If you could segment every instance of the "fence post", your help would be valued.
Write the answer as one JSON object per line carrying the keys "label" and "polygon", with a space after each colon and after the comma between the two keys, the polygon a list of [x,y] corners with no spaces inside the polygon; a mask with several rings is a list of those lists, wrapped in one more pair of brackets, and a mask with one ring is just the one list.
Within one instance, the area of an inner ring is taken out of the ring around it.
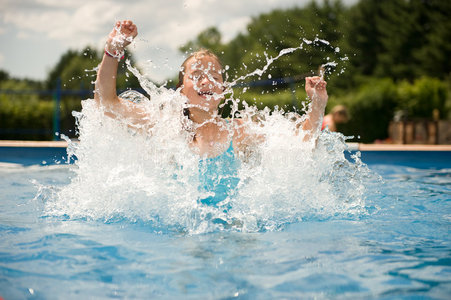
{"label": "fence post", "polygon": [[61,93],[61,78],[58,78],[56,82],[56,87],[53,96],[54,105],[53,124],[53,140],[59,140],[60,128],[60,113]]}

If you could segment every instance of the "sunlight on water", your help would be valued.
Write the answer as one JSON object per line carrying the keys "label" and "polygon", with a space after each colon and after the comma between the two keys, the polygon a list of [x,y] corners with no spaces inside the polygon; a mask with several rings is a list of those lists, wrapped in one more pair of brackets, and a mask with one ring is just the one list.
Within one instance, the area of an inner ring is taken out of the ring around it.
{"label": "sunlight on water", "polygon": [[[69,185],[57,188],[47,187],[40,192],[45,201],[45,214],[49,216],[63,216],[75,219],[90,219],[111,222],[146,222],[157,228],[167,228],[190,233],[200,233],[218,230],[256,231],[280,229],[287,224],[308,219],[357,218],[365,214],[365,179],[370,173],[357,154],[350,161],[345,158],[346,146],[345,139],[341,134],[324,131],[313,141],[303,142],[304,133],[298,129],[302,118],[276,109],[273,113],[268,110],[259,111],[253,106],[244,105],[244,109],[238,110],[239,99],[235,99],[231,86],[253,75],[261,76],[272,62],[281,56],[303,49],[302,43],[300,47],[282,50],[276,58],[266,57],[266,66],[234,80],[229,84],[227,101],[232,103],[232,118],[240,116],[251,133],[264,138],[264,142],[258,143],[238,155],[239,159],[231,163],[226,161],[201,158],[189,148],[188,141],[192,138],[186,129],[192,124],[182,113],[187,99],[177,91],[155,86],[129,64],[128,69],[138,77],[143,88],[150,97],[140,100],[150,120],[157,120],[153,126],[144,126],[138,130],[127,127],[128,120],[118,120],[107,117],[104,110],[91,99],[83,101],[83,110],[75,114],[78,124],[80,143],[69,143],[68,153],[78,158],[73,167],[75,174]],[[232,132],[233,121],[227,125]],[[321,40],[303,43],[326,42]],[[129,99],[137,95],[129,93]],[[204,188],[210,184],[214,189]]]}

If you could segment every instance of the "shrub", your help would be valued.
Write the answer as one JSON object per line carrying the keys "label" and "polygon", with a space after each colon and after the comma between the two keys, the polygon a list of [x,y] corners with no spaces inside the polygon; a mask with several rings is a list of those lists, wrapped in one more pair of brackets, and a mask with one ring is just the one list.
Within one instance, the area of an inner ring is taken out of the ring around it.
{"label": "shrub", "polygon": [[0,139],[52,139],[52,123],[54,104],[50,101],[40,101],[37,97],[32,95],[25,101],[22,99],[16,99],[9,97],[6,95],[0,95]]}
{"label": "shrub", "polygon": [[357,91],[341,97],[332,97],[328,106],[330,108],[337,104],[342,104],[348,107],[350,118],[349,123],[337,125],[339,130],[348,136],[354,136],[354,141],[369,143],[379,139],[384,139],[388,137],[388,126],[393,117],[394,110],[399,101],[397,88],[395,84],[391,79],[386,78],[384,79],[371,79],[361,86]]}
{"label": "shrub", "polygon": [[260,110],[266,107],[270,108],[272,111],[276,106],[280,109],[287,111],[295,111],[301,112],[299,108],[303,107],[302,106],[301,102],[305,101],[306,97],[306,92],[302,89],[296,89],[294,95],[291,89],[281,89],[276,92],[272,93],[248,91],[243,94],[242,90],[235,89],[235,98],[245,101],[250,105],[254,105]]}
{"label": "shrub", "polygon": [[399,93],[399,102],[398,109],[404,110],[406,112],[409,119],[431,119],[433,116],[433,111],[438,110],[442,118],[447,117],[449,108],[447,107],[446,103],[448,96],[448,91],[446,83],[439,80],[439,79],[427,77],[422,77],[422,78],[415,80],[413,85],[406,81],[401,82],[398,89]]}

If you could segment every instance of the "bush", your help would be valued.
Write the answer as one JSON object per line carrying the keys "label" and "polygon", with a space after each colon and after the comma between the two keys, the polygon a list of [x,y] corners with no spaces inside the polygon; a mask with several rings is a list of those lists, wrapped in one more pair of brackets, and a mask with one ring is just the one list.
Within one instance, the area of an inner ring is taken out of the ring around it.
{"label": "bush", "polygon": [[54,106],[53,102],[49,101],[39,101],[36,96],[31,95],[28,100],[16,99],[9,97],[6,95],[0,95],[0,139],[52,139],[52,122]]}
{"label": "bush", "polygon": [[395,84],[390,78],[378,79],[367,79],[365,83],[356,91],[339,97],[332,95],[327,108],[329,109],[338,104],[342,104],[348,107],[351,119],[347,124],[338,124],[338,130],[349,136],[361,137],[352,140],[367,143],[373,142],[378,139],[386,139],[388,136],[388,126],[393,117],[395,111],[400,110],[404,112],[404,116],[409,120],[424,119],[433,119],[433,110],[439,110],[441,118],[447,118],[451,107],[447,84],[435,78],[422,77],[411,83],[404,81]]}
{"label": "bush", "polygon": [[434,110],[438,110],[442,118],[447,117],[449,108],[447,107],[446,103],[448,96],[448,89],[446,83],[443,82],[436,78],[422,77],[422,78],[415,80],[413,85],[406,81],[401,82],[398,89],[399,93],[399,104],[398,109],[405,111],[409,119],[432,119]]}
{"label": "bush", "polygon": [[388,126],[393,117],[393,113],[399,102],[399,98],[397,88],[395,84],[391,79],[386,78],[384,79],[371,79],[361,86],[356,92],[340,97],[331,97],[328,107],[330,108],[338,104],[343,104],[349,109],[350,119],[348,123],[338,125],[338,130],[348,136],[354,136],[354,141],[370,143],[378,139],[384,139],[388,137]]}
{"label": "bush", "polygon": [[[18,97],[4,94],[0,96],[0,139],[41,140],[52,140],[54,136],[53,132],[54,102],[49,100],[44,100],[40,99],[35,95],[29,95],[24,99],[22,94]],[[72,111],[81,111],[81,105],[80,100],[64,99],[60,105],[60,132],[71,137],[75,137],[75,120],[72,115]]]}
{"label": "bush", "polygon": [[[272,111],[276,106],[280,109],[287,111],[296,111],[300,112],[301,102],[306,100],[306,94],[304,90],[299,88],[300,89],[296,89],[294,94],[290,89],[281,89],[276,92],[272,93],[261,92],[247,91],[243,93],[241,89],[235,89],[235,93],[234,97],[246,102],[250,105],[254,105],[260,110],[266,107],[270,108]],[[241,104],[240,108],[243,108]]]}
{"label": "bush", "polygon": [[[52,99],[52,95],[38,95],[39,86],[35,89],[26,82],[12,79],[0,82],[0,90],[4,90],[0,97],[0,139],[50,140],[54,138],[53,131],[53,121],[55,104]],[[74,130],[75,121],[71,114],[73,110],[79,111],[81,108],[80,98],[74,97],[64,97],[60,104],[60,131],[67,135],[74,136]]]}

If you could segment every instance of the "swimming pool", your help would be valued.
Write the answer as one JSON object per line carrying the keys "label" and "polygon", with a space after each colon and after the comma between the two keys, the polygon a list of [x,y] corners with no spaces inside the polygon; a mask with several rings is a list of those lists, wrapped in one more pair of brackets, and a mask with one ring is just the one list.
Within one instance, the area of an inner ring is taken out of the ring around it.
{"label": "swimming pool", "polygon": [[371,177],[366,184],[365,213],[348,216],[344,214],[322,218],[309,218],[288,224],[276,231],[242,232],[227,230],[198,234],[187,234],[175,231],[160,232],[145,222],[125,220],[110,220],[106,222],[81,218],[75,219],[64,216],[55,217],[43,215],[43,204],[39,199],[40,185],[65,186],[74,174],[71,165],[53,163],[54,159],[63,161],[64,149],[4,149],[0,153],[0,160],[7,163],[0,167],[1,206],[0,211],[0,296],[7,299],[118,298],[181,298],[185,299],[224,298],[252,299],[305,298],[448,299],[451,294],[451,243],[449,234],[451,221],[451,152],[362,152],[362,160],[367,163],[371,171],[380,175]]}

